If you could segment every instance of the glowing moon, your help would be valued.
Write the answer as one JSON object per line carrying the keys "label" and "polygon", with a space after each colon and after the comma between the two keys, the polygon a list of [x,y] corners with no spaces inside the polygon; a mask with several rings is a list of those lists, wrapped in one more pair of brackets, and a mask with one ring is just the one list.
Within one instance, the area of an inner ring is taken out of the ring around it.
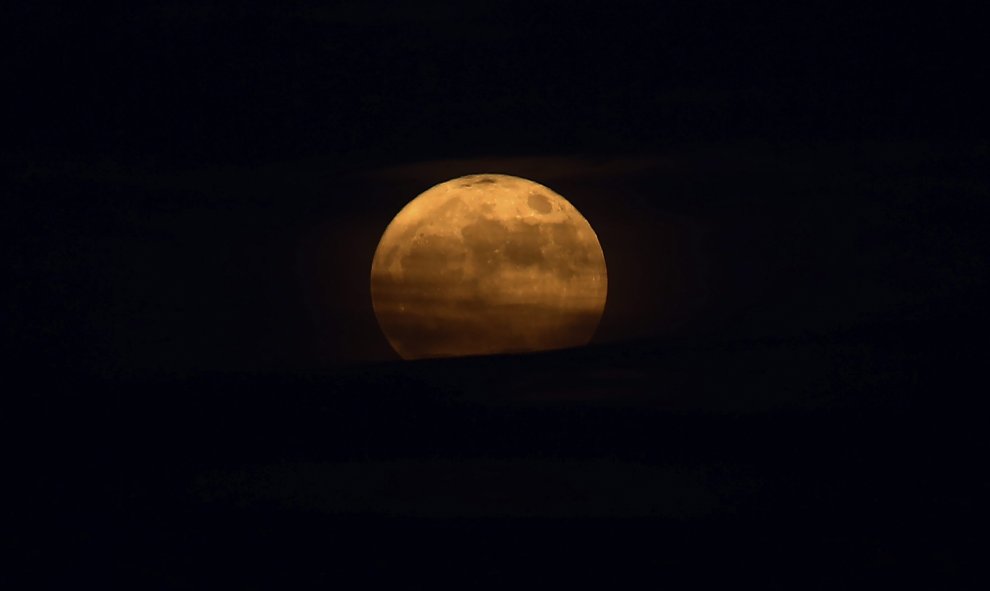
{"label": "glowing moon", "polygon": [[603,252],[591,225],[567,200],[543,185],[522,178],[496,174],[478,174],[458,178],[433,186],[405,206],[387,227],[377,248],[371,270],[372,303],[381,328],[394,349],[405,359],[534,351],[586,345],[595,332],[606,302],[607,276]]}

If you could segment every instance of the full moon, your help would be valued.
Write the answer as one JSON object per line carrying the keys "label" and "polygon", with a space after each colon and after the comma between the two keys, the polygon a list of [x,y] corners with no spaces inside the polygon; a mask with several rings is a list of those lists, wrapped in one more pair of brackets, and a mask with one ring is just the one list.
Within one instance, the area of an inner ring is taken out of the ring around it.
{"label": "full moon", "polygon": [[607,291],[607,276],[604,256],[597,237],[587,220],[566,199],[545,186],[526,179],[500,174],[476,174],[453,179],[429,188],[406,205],[388,225],[376,249],[371,271],[372,304],[381,328],[395,351],[404,359],[529,352],[587,345],[595,332],[604,309]]}

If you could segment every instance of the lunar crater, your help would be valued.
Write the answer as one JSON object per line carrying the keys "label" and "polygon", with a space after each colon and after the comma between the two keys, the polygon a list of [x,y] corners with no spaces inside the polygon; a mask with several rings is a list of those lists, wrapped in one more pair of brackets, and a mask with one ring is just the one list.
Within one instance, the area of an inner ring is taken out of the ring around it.
{"label": "lunar crater", "polygon": [[540,194],[533,194],[528,197],[527,202],[530,208],[541,214],[548,214],[552,212],[552,206],[547,198]]}

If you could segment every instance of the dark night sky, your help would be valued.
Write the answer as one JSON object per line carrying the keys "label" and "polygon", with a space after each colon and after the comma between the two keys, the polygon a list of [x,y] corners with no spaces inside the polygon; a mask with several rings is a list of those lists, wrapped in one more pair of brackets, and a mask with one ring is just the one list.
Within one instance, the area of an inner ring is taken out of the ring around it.
{"label": "dark night sky", "polygon": [[830,4],[665,6],[647,2],[569,3],[566,10],[524,2],[472,3],[468,8],[445,2],[288,3],[171,1],[108,9],[63,3],[24,3],[14,10],[13,35],[5,35],[10,126],[2,157],[13,187],[4,218],[13,241],[7,304],[12,358],[24,367],[69,370],[106,376],[235,370],[290,371],[394,358],[374,323],[367,286],[372,252],[385,225],[404,203],[433,184],[470,171],[520,174],[548,185],[576,204],[600,234],[610,272],[609,304],[597,339],[604,342],[641,338],[739,338],[826,334],[873,323],[930,322],[971,330],[987,286],[982,225],[986,212],[985,68],[979,65],[979,33],[973,13],[837,10]]}
{"label": "dark night sky", "polygon": [[[985,576],[985,530],[977,516],[987,497],[985,379],[990,201],[985,18],[976,11],[939,5],[841,9],[833,2],[544,2],[167,0],[110,4],[35,0],[3,10],[2,213],[6,278],[3,288],[4,402],[11,402],[6,489],[22,497],[6,505],[3,552],[38,585],[62,589],[87,579],[127,589],[329,588],[352,576],[365,587],[408,588],[450,573],[460,589],[589,586],[723,588],[750,581],[765,589],[964,588],[967,569]],[[389,348],[372,314],[368,277],[376,242],[398,209],[428,187],[456,176],[484,172],[517,174],[547,185],[576,205],[599,234],[609,270],[608,304],[593,346],[550,353],[401,362]]]}

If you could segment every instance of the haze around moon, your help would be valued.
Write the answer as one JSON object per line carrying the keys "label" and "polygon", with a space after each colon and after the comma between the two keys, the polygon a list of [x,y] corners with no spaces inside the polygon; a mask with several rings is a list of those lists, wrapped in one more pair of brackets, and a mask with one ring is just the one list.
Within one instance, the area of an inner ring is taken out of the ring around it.
{"label": "haze around moon", "polygon": [[395,351],[404,359],[525,352],[573,347],[587,344],[593,336],[603,312],[607,293],[607,274],[604,255],[595,232],[585,218],[566,199],[541,184],[522,178],[498,174],[477,174],[452,179],[428,189],[405,206],[386,228],[375,253],[371,271],[372,304],[381,328]]}

